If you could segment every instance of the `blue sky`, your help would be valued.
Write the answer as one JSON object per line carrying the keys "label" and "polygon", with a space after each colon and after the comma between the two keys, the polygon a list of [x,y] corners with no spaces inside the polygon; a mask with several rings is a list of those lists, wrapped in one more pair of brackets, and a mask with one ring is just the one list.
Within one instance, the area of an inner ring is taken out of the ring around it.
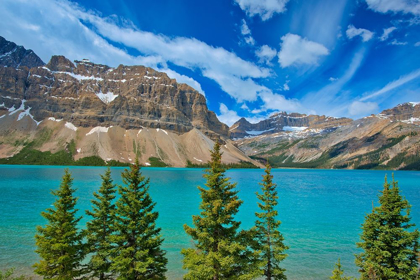
{"label": "blue sky", "polygon": [[172,78],[192,86],[206,96],[208,107],[218,115],[220,120],[230,125],[242,116],[253,122],[265,118],[274,112],[282,111],[356,118],[376,113],[404,102],[420,101],[420,2],[416,0],[320,0],[316,1],[292,0],[218,0],[208,1],[186,0],[93,0],[87,1],[43,0],[3,0],[0,12],[0,36],[34,50],[46,63],[55,54],[64,55],[72,60],[86,58],[93,62],[116,66],[120,64],[131,65],[145,65],[167,73]]}

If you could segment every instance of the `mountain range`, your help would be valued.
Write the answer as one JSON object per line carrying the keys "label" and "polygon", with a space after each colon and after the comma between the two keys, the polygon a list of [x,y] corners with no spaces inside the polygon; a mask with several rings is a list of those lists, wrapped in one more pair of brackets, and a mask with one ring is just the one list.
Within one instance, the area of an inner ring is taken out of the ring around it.
{"label": "mountain range", "polygon": [[405,103],[376,115],[357,120],[283,112],[277,113],[254,125],[243,118],[230,127],[218,121],[216,114],[207,108],[205,97],[188,85],[178,83],[165,74],[143,66],[119,66],[115,68],[93,63],[86,59],[72,62],[63,56],[53,56],[46,65],[34,52],[0,37],[0,163],[46,163],[38,160],[43,157],[50,164],[60,164],[63,159],[77,161],[92,157],[98,160],[131,163],[138,157],[141,164],[148,166],[157,164],[180,167],[188,165],[202,165],[210,159],[210,151],[215,141],[223,142],[223,162],[229,164],[241,164],[246,162],[259,168],[267,160],[275,167],[420,169],[420,105],[416,103]]}

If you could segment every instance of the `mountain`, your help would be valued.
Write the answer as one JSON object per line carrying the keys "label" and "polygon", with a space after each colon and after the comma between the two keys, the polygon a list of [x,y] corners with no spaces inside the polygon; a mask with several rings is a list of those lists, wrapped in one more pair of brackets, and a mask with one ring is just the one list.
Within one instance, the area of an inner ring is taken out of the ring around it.
{"label": "mountain", "polygon": [[43,66],[44,62],[31,50],[27,50],[22,46],[17,46],[15,43],[7,41],[6,39],[0,36],[0,67],[10,67],[17,68],[20,66],[25,66],[29,68]]}
{"label": "mountain", "polygon": [[285,111],[271,115],[268,120],[263,120],[255,124],[250,124],[244,117],[231,126],[230,131],[231,138],[242,138],[248,136],[264,134],[270,134],[287,131],[311,129],[330,130],[351,123],[353,120],[346,118],[338,118],[314,115],[310,115],[294,113],[288,114]]}
{"label": "mountain", "polygon": [[[74,160],[90,157],[99,157],[107,161],[114,160],[131,163],[138,156],[141,163],[147,165],[154,161],[162,162],[171,166],[185,166],[188,161],[194,164],[206,163],[210,158],[209,150],[213,147],[214,141],[221,141],[223,145],[225,163],[239,163],[243,161],[252,161],[233,145],[229,137],[229,128],[218,120],[214,112],[208,110],[205,97],[188,85],[178,83],[165,74],[143,66],[127,66],[121,65],[115,68],[93,63],[85,59],[74,63],[63,56],[53,56],[47,65],[42,64],[31,68],[21,66],[25,60],[29,61],[30,53],[17,65],[17,59],[4,60],[5,66],[0,68],[0,157],[3,163],[14,162],[21,157],[31,158],[39,152],[55,154],[59,153],[70,154]],[[9,42],[5,44],[10,49],[15,45]]]}
{"label": "mountain", "polygon": [[[337,127],[327,125],[323,127],[316,128],[309,125],[304,129],[294,129],[290,131],[280,131],[272,130],[268,133],[236,140],[235,144],[246,154],[252,158],[263,161],[268,160],[275,167],[320,168],[374,169],[409,169],[420,170],[420,103],[408,102],[384,111],[379,114],[353,121],[345,120]],[[237,125],[242,127],[245,122],[243,120],[232,126],[230,130],[235,130]],[[256,128],[266,130],[271,128],[262,126]],[[272,122],[274,117],[260,123]]]}

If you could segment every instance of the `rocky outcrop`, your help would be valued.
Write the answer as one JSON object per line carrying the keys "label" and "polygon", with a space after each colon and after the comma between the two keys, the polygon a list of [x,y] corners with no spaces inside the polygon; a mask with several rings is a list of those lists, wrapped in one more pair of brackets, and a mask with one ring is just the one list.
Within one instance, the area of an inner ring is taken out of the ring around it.
{"label": "rocky outcrop", "polygon": [[30,108],[30,113],[36,121],[41,121],[49,117],[60,119],[70,122],[78,127],[115,126],[120,126],[127,129],[138,129],[142,127],[167,129],[178,133],[188,132],[194,128],[201,130],[207,135],[215,138],[228,136],[228,127],[219,121],[214,113],[208,110],[205,97],[189,86],[184,84],[179,84],[165,74],[143,66],[120,66],[116,68],[92,63],[87,60],[72,62],[62,56],[53,56],[47,65],[28,69],[5,67],[0,68],[0,104],[3,104],[3,110],[20,106],[21,100],[25,100],[25,108]]}
{"label": "rocky outcrop", "polygon": [[7,41],[6,39],[0,36],[0,67],[14,67],[12,68],[24,67],[24,66],[29,68],[36,67],[44,65],[44,62],[31,50],[27,50],[22,46],[17,46],[15,43]]}
{"label": "rocky outcrop", "polygon": [[244,117],[230,127],[231,138],[242,138],[247,136],[265,134],[271,134],[287,130],[291,130],[295,129],[299,130],[312,129],[330,129],[339,127],[351,123],[353,120],[346,118],[338,118],[314,115],[309,115],[294,113],[288,114],[285,112],[280,112],[269,117],[269,119],[263,120],[255,124],[251,124]]}

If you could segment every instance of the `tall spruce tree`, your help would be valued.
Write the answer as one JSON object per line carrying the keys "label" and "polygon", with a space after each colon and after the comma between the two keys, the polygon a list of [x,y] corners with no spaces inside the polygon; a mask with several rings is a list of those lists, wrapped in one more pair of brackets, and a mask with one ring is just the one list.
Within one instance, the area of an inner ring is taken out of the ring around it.
{"label": "tall spruce tree", "polygon": [[254,279],[258,274],[258,270],[252,271],[250,263],[248,247],[242,241],[247,239],[238,230],[241,223],[234,220],[234,216],[237,212],[242,202],[239,198],[235,189],[236,185],[229,182],[229,178],[225,178],[225,170],[222,166],[221,159],[222,155],[220,149],[220,144],[216,143],[211,153],[210,167],[204,176],[208,182],[204,183],[207,188],[198,187],[201,193],[201,197],[202,201],[200,205],[201,213],[193,216],[193,221],[194,227],[184,226],[186,233],[190,235],[195,242],[195,248],[183,249],[182,254],[184,255],[183,268],[189,270],[183,279],[211,279],[215,280],[226,279]]}
{"label": "tall spruce tree", "polygon": [[254,249],[261,252],[259,259],[260,261],[260,267],[266,280],[277,279],[287,279],[284,273],[286,270],[280,267],[280,262],[285,259],[287,255],[283,252],[289,248],[283,244],[284,238],[278,229],[281,223],[277,218],[278,212],[275,208],[278,203],[278,197],[276,189],[276,184],[272,182],[271,168],[269,164],[267,164],[263,178],[261,185],[261,194],[256,193],[259,200],[258,205],[261,211],[261,212],[255,214],[258,219],[256,220]]}
{"label": "tall spruce tree", "polygon": [[419,252],[419,232],[417,229],[413,231],[408,231],[415,225],[410,222],[410,211],[411,207],[407,200],[401,196],[398,184],[393,178],[390,185],[385,177],[384,189],[379,196],[379,200],[380,206],[373,209],[371,213],[366,216],[364,224],[362,226],[363,231],[361,237],[362,241],[356,245],[364,250],[363,252],[356,256],[356,263],[360,268],[362,279],[416,279],[418,276],[418,262],[417,255]]}
{"label": "tall spruce tree", "polygon": [[88,252],[92,254],[88,265],[88,269],[91,277],[97,278],[101,280],[108,279],[114,279],[110,272],[111,262],[111,254],[114,247],[112,239],[114,234],[115,206],[113,203],[115,196],[116,189],[111,176],[111,171],[109,166],[104,175],[101,175],[102,183],[98,193],[94,192],[95,200],[92,200],[93,207],[92,211],[86,211],[87,214],[92,217],[92,220],[87,223],[87,236]]}
{"label": "tall spruce tree", "polygon": [[72,176],[66,168],[59,190],[51,192],[58,198],[53,204],[54,208],[47,209],[42,215],[49,223],[44,227],[38,226],[37,228],[38,234],[35,235],[37,248],[36,251],[42,259],[38,263],[34,264],[35,272],[40,275],[45,279],[76,279],[83,275],[83,269],[82,262],[85,256],[85,245],[81,242],[85,234],[78,229],[77,225],[81,218],[76,216],[77,209],[75,209],[77,199],[73,195],[75,191],[72,187]]}
{"label": "tall spruce tree", "polygon": [[152,200],[148,192],[149,188],[149,180],[144,177],[140,171],[140,167],[136,159],[136,163],[122,173],[122,178],[125,186],[119,186],[119,190],[120,197],[116,204],[116,213],[115,226],[116,232],[114,238],[116,245],[113,256],[111,268],[115,273],[119,275],[119,279],[135,280],[142,279],[165,279],[165,276],[167,260],[165,256],[165,252],[161,249],[163,239],[160,234],[161,229],[156,226],[156,221],[159,213],[152,211],[156,204]]}

